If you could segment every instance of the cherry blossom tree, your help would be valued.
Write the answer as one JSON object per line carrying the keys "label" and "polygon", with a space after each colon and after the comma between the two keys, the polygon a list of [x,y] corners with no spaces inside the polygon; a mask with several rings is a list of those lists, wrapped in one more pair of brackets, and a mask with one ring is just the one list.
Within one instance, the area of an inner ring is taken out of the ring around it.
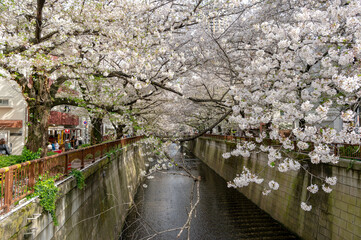
{"label": "cherry blossom tree", "polygon": [[[279,1],[265,2],[249,1],[253,5],[226,31],[211,37],[223,56],[218,65],[229,72],[229,78],[234,80],[231,93],[235,102],[232,117],[228,120],[238,124],[240,129],[244,130],[248,137],[255,138],[254,142],[248,141],[239,144],[235,150],[223,155],[227,159],[230,155],[248,157],[253,151],[262,151],[268,154],[269,167],[281,172],[301,169],[319,180],[318,185],[312,183],[308,188],[310,194],[316,193],[321,186],[324,192],[330,192],[338,180],[331,176],[315,176],[300,163],[309,161],[313,164],[325,163],[336,164],[339,158],[329,144],[333,143],[360,144],[360,137],[355,131],[353,123],[355,114],[360,102],[360,58],[361,54],[360,15],[361,3],[356,1]],[[241,187],[253,182],[265,185],[264,195],[278,189],[279,184],[272,180],[265,184],[263,178],[245,168],[242,173],[229,183],[229,187]],[[328,120],[330,110],[338,112],[343,122],[343,128],[339,131],[323,123]],[[250,129],[259,127],[262,124],[267,124],[268,130],[257,135],[253,134]],[[268,146],[264,143],[266,138],[278,141],[282,147]],[[287,136],[278,133],[281,128],[291,129],[291,134]],[[313,208],[305,201],[300,205],[306,212]],[[308,153],[302,152],[311,146],[315,147]],[[303,155],[303,160],[298,160],[297,155]],[[293,141],[297,141],[297,147],[293,146]],[[290,154],[290,151],[298,154]]]}
{"label": "cherry blossom tree", "polygon": [[35,151],[41,146],[43,150],[47,140],[47,120],[52,107],[61,104],[68,104],[72,102],[65,99],[57,99],[58,90],[66,81],[85,80],[102,77],[112,77],[124,80],[138,88],[153,82],[157,86],[164,87],[164,81],[173,77],[175,72],[187,71],[183,65],[185,58],[181,53],[177,53],[170,47],[176,47],[171,40],[174,32],[187,27],[198,24],[206,16],[202,9],[214,9],[209,7],[210,3],[205,3],[201,0],[183,3],[176,1],[158,1],[148,2],[120,0],[115,1],[77,0],[69,1],[47,0],[31,1],[27,0],[15,1],[6,0],[1,2],[1,17],[0,60],[1,76],[16,81],[21,87],[29,109],[29,134],[26,145],[31,150]]}
{"label": "cherry blossom tree", "polygon": [[[103,116],[107,116],[113,122],[119,138],[128,128],[130,132],[139,129],[168,137],[188,125],[198,130],[198,134],[180,141],[191,140],[211,130],[226,119],[223,125],[236,126],[247,136],[255,141],[243,141],[233,152],[224,154],[226,158],[232,155],[246,157],[257,150],[268,153],[269,166],[281,172],[302,169],[312,175],[301,163],[309,160],[312,164],[325,163],[337,163],[338,159],[329,145],[334,142],[360,144],[360,139],[354,128],[353,121],[360,102],[361,92],[360,62],[361,48],[361,2],[356,0],[318,0],[288,0],[208,1],[204,0],[186,1],[74,0],[70,1],[60,0],[17,1],[3,0],[0,6],[0,73],[2,77],[16,81],[22,89],[29,108],[29,133],[27,147],[31,150],[46,149],[48,120],[51,108],[57,105],[70,104],[85,107],[91,115],[95,128],[100,128]],[[265,184],[265,195],[279,188],[279,184],[271,179],[266,185],[261,177],[246,169],[228,186],[237,187],[246,186],[251,182]],[[311,183],[309,190],[313,195],[322,187],[323,191],[330,192],[338,180],[331,176],[323,177],[315,176],[321,181],[317,184]],[[330,111],[337,112],[344,123],[340,131],[324,123],[329,120]],[[58,90],[68,82],[72,82],[79,94],[74,96],[60,94]],[[266,146],[266,138],[280,142],[281,148]],[[256,134],[251,130],[265,125],[267,130]],[[300,206],[305,210],[311,210],[311,206],[304,201]],[[280,134],[281,129],[289,129],[289,135]],[[298,160],[297,155],[302,155],[304,160]],[[309,153],[303,152],[313,146]]]}

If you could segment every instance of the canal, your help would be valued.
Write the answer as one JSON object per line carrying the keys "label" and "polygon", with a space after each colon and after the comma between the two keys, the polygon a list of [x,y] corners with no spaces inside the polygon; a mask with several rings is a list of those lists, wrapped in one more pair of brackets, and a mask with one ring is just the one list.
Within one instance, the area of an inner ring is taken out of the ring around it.
{"label": "canal", "polygon": [[[288,231],[276,221],[254,204],[238,191],[232,188],[227,188],[226,182],[211,169],[185,149],[183,148],[174,156],[178,161],[182,161],[191,171],[194,176],[201,176],[200,187],[199,185],[200,199],[193,217],[191,221],[190,235],[190,239],[195,240],[215,240],[252,239],[299,239]],[[186,173],[182,170],[176,167],[166,173],[158,173],[154,175],[154,179],[146,180],[147,188],[140,187],[134,201],[136,203],[128,216],[124,226],[122,235],[118,240],[138,240],[155,239],[160,240],[183,239],[187,239],[187,231],[186,229],[178,239],[179,228],[183,226],[187,220],[190,207],[190,201],[193,183],[193,179],[178,174],[184,174]],[[193,195],[195,201],[197,197]]]}

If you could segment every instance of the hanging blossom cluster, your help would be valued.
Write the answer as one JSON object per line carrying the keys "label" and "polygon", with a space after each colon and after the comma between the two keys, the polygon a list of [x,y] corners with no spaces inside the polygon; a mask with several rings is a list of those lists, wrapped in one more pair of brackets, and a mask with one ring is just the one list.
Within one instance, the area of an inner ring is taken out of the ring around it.
{"label": "hanging blossom cluster", "polygon": [[320,163],[320,162],[324,163],[328,163],[337,164],[339,160],[339,157],[334,155],[335,154],[331,153],[331,150],[328,145],[321,144],[317,146],[315,146],[315,149],[308,154],[310,157],[311,163],[316,164]]}
{"label": "hanging blossom cluster", "polygon": [[167,156],[166,152],[169,148],[170,142],[165,143],[161,143],[157,138],[153,137],[149,137],[144,139],[134,144],[141,144],[146,146],[147,152],[143,153],[140,154],[143,156],[147,156],[147,160],[148,162],[144,164],[148,168],[148,172],[144,170],[140,172],[141,177],[147,177],[148,179],[152,179],[155,177],[151,175],[158,171],[167,170],[173,167],[174,165],[173,160],[169,159]]}
{"label": "hanging blossom cluster", "polygon": [[299,162],[288,158],[285,158],[278,166],[278,170],[281,172],[286,172],[290,170],[297,171],[299,170],[301,166]]}
{"label": "hanging blossom cluster", "polygon": [[252,150],[253,151],[256,147],[256,145],[252,142],[245,142],[242,144],[238,144],[236,149],[230,152],[231,153],[226,153],[222,156],[225,158],[232,156],[236,156],[249,157]]}
{"label": "hanging blossom cluster", "polygon": [[245,167],[243,167],[243,170],[241,174],[237,175],[237,177],[235,177],[233,181],[228,182],[227,185],[228,187],[239,188],[246,186],[253,182],[257,184],[261,184],[264,180],[265,179],[260,178],[254,174],[253,174]]}
{"label": "hanging blossom cluster", "polygon": [[[332,186],[336,185],[337,181],[337,177],[327,177],[324,179],[324,183],[322,185],[322,190],[327,193],[330,193],[332,190],[331,186]],[[317,193],[319,189],[319,186],[316,184],[312,184],[306,188],[308,189],[307,190],[313,194]]]}
{"label": "hanging blossom cluster", "polygon": [[[324,180],[325,183],[322,184],[322,189],[325,193],[329,193],[332,192],[332,188],[329,186],[333,186],[336,185],[337,181],[337,178],[335,177],[326,177]],[[307,189],[310,193],[315,194],[319,191],[319,186],[316,184],[311,184],[311,185],[307,187]],[[305,202],[301,202],[301,208],[305,211],[311,211],[312,207],[312,205],[309,205]]]}
{"label": "hanging blossom cluster", "polygon": [[311,211],[312,207],[312,205],[307,205],[307,203],[303,202],[301,202],[301,208],[305,211]]}

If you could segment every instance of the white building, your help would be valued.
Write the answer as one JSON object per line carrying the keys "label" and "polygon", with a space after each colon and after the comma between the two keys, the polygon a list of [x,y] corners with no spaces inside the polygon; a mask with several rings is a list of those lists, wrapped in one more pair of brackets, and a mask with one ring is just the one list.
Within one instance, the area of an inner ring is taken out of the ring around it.
{"label": "white building", "polygon": [[[27,132],[28,110],[26,102],[19,86],[14,82],[0,78],[0,139],[4,138],[11,151],[11,155],[20,155],[25,144],[25,139],[27,136]],[[74,130],[70,135],[74,134],[76,132],[78,137],[83,137],[83,143],[88,143],[88,129],[89,117],[83,116],[84,117],[71,116],[68,110],[65,114],[62,110],[61,112],[52,111],[49,120],[49,136],[56,131],[65,132],[65,129]],[[54,110],[60,110],[64,108],[64,106],[54,107]],[[78,115],[79,111],[74,111],[73,115]]]}
{"label": "white building", "polygon": [[4,138],[12,153],[17,155],[21,154],[27,134],[26,122],[27,118],[27,105],[20,88],[16,83],[0,78],[0,139]]}

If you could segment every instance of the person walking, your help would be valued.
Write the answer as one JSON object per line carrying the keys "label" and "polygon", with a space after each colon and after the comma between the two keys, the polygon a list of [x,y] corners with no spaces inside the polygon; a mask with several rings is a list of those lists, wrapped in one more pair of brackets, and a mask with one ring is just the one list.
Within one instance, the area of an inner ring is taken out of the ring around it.
{"label": "person walking", "polygon": [[76,137],[73,135],[70,141],[71,148],[75,148]]}
{"label": "person walking", "polygon": [[47,146],[47,148],[48,152],[54,151],[53,150],[53,148],[51,143],[49,142]]}
{"label": "person walking", "polygon": [[73,148],[76,149],[80,148],[79,147],[79,141],[77,137],[75,137],[74,140],[74,144]]}
{"label": "person walking", "polygon": [[73,149],[69,140],[65,140],[64,147],[65,147],[65,151],[68,151]]}
{"label": "person walking", "polygon": [[1,139],[0,140],[0,154],[5,155],[10,155],[10,151],[7,145],[6,146],[5,139],[3,138]]}

